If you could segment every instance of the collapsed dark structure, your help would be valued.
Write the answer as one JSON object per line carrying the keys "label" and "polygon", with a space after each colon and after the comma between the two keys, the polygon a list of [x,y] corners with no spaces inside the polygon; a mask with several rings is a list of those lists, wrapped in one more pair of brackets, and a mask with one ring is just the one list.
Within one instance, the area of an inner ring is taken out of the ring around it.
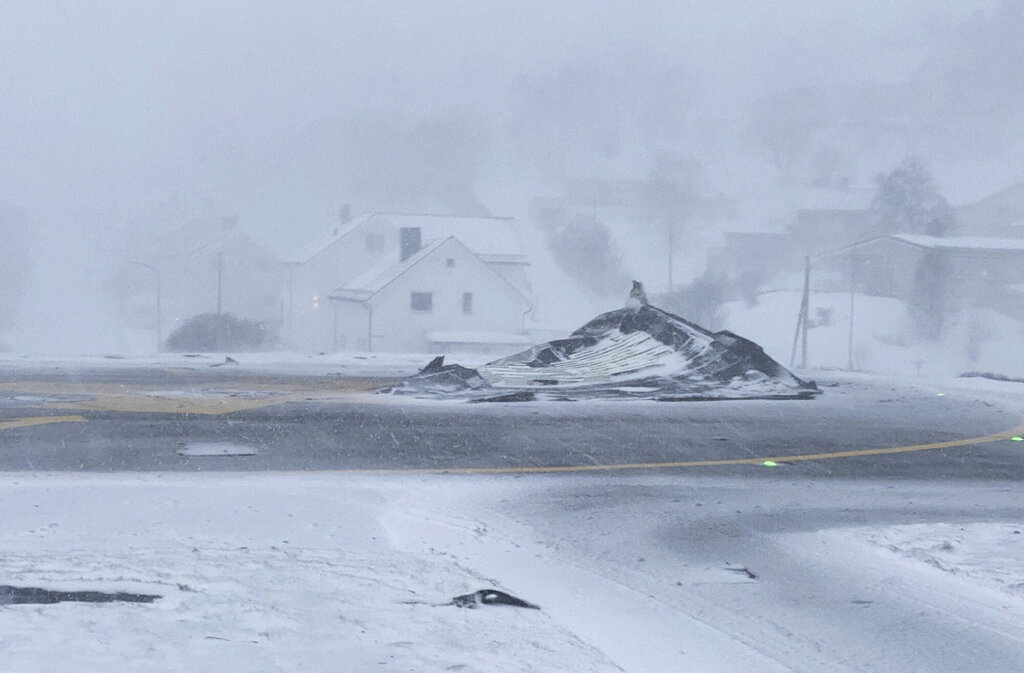
{"label": "collapsed dark structure", "polygon": [[815,383],[802,381],[764,353],[760,345],[727,331],[711,332],[678,316],[648,305],[638,282],[626,308],[601,314],[572,333],[569,337],[540,344],[472,370],[456,364],[446,366],[439,356],[418,373],[384,392],[434,398],[453,397],[476,402],[548,399],[570,400],[616,398],[670,401],[737,399],[807,399],[821,393]]}

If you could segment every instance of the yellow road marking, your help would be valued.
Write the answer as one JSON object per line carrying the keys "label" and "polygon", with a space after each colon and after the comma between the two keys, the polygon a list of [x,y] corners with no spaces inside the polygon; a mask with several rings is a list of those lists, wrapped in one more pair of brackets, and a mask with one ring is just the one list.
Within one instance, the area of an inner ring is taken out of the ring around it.
{"label": "yellow road marking", "polygon": [[[334,383],[313,387],[291,384],[270,385],[251,382],[236,384],[229,382],[215,383],[183,390],[169,386],[143,386],[100,383],[54,382],[15,382],[0,384],[0,392],[41,395],[78,395],[85,399],[52,401],[42,400],[32,406],[49,409],[93,411],[213,415],[252,410],[293,401],[312,400],[329,400],[358,391],[372,390],[377,384],[360,380]],[[249,396],[253,391],[264,394],[258,397]]]}
{"label": "yellow road marking", "polygon": [[[256,386],[246,384],[246,390],[261,389],[275,394],[262,398],[248,398],[234,397],[229,382],[210,389],[196,391],[198,398],[165,397],[160,394],[166,387],[161,388],[108,384],[21,382],[0,385],[0,390],[41,394],[77,394],[94,395],[93,399],[65,402],[44,402],[38,405],[43,408],[193,414],[222,414],[280,404],[291,401],[336,399],[354,391],[371,389],[373,383],[359,382],[348,387],[309,389],[294,385]],[[1008,430],[980,437],[903,446],[791,455],[773,455],[750,458],[564,466],[483,467],[477,468],[397,468],[324,470],[320,472],[394,474],[529,474],[704,467],[735,465],[762,465],[767,461],[782,463],[916,452],[982,444],[1005,440],[1024,434],[1024,422]],[[0,421],[0,430],[64,422],[87,422],[84,417],[76,415],[33,417]]]}
{"label": "yellow road marking", "polygon": [[76,415],[67,415],[63,416],[29,417],[9,420],[7,421],[0,421],[0,430],[12,429],[16,428],[36,426],[54,423],[69,422],[87,422],[84,417]]}
{"label": "yellow road marking", "polygon": [[679,468],[722,466],[729,465],[763,465],[765,461],[772,461],[777,463],[832,459],[915,452],[982,444],[1010,439],[1014,436],[1024,433],[1024,421],[1020,425],[1005,431],[980,437],[903,446],[796,455],[778,455],[752,458],[613,464],[606,464],[571,466],[540,466],[477,468],[416,468],[335,470],[334,472],[388,474],[529,474]]}

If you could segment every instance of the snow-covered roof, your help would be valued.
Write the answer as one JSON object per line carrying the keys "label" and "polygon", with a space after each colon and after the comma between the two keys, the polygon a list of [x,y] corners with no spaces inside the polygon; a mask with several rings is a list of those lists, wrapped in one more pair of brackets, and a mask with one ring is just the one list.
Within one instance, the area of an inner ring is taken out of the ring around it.
{"label": "snow-covered roof", "polygon": [[368,212],[355,217],[347,223],[334,229],[331,233],[311,241],[291,256],[295,261],[305,262],[343,238],[370,220],[379,219],[397,228],[420,228],[422,240],[444,239],[450,237],[456,237],[473,252],[486,261],[519,261],[525,259],[522,243],[519,238],[514,219],[510,217],[467,216],[431,214],[411,214],[376,212]]}
{"label": "snow-covered roof", "polygon": [[1024,251],[1024,239],[1018,239],[983,237],[938,237],[925,235],[895,234],[889,238],[921,247],[933,249],[953,249],[987,251]]}
{"label": "snow-covered roof", "polygon": [[403,261],[395,263],[391,258],[385,258],[341,287],[330,294],[331,298],[345,299],[363,301],[370,298],[417,263],[445,244],[450,239],[441,239],[429,242],[418,251]]}
{"label": "snow-covered roof", "polygon": [[222,251],[243,246],[256,249],[263,253],[270,254],[265,248],[254,240],[246,233],[239,231],[222,231],[188,250],[188,256],[194,258],[207,256]]}
{"label": "snow-covered roof", "polygon": [[432,331],[425,334],[427,341],[434,343],[469,344],[519,344],[530,345],[534,342],[529,336],[521,334],[514,334],[498,332],[472,331]]}
{"label": "snow-covered roof", "polygon": [[390,223],[397,228],[408,227],[420,228],[424,240],[455,237],[473,252],[483,258],[490,255],[523,255],[523,248],[515,227],[514,219],[509,217],[458,216],[445,215],[377,213],[376,216]]}
{"label": "snow-covered roof", "polygon": [[853,249],[890,241],[910,245],[918,248],[983,252],[1024,252],[1024,238],[964,237],[940,237],[925,235],[901,234],[891,234],[891,235],[876,237],[822,253],[825,256],[842,253]]}
{"label": "snow-covered roof", "polygon": [[847,189],[810,188],[793,190],[785,193],[783,198],[788,201],[795,210],[829,210],[852,211],[865,210],[869,208],[875,192],[874,188],[852,187]]}
{"label": "snow-covered roof", "polygon": [[344,224],[335,228],[330,232],[311,240],[290,255],[291,262],[303,262],[307,261],[350,233],[364,222],[374,217],[376,213],[364,213],[353,218]]}

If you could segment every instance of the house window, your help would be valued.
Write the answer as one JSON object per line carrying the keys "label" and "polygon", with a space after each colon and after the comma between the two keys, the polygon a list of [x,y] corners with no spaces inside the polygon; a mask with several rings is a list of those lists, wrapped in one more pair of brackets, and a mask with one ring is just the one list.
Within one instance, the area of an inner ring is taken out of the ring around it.
{"label": "house window", "polygon": [[366,236],[366,250],[369,252],[379,252],[384,250],[385,246],[385,240],[383,234],[376,234],[368,233]]}
{"label": "house window", "polygon": [[447,258],[446,261],[446,267],[449,268],[454,268],[455,266],[455,260],[452,258]]}
{"label": "house window", "polygon": [[473,305],[473,294],[470,292],[464,292],[462,296],[462,312],[465,314],[471,314]]}
{"label": "house window", "polygon": [[428,292],[411,292],[411,309],[414,311],[432,311],[432,293]]}

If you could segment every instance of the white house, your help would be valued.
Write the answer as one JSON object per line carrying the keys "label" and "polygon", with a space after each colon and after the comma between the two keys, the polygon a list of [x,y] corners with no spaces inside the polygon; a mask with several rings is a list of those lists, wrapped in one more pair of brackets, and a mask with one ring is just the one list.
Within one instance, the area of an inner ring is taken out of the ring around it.
{"label": "white house", "polygon": [[454,350],[506,350],[531,343],[524,333],[525,320],[532,307],[529,299],[458,239],[451,236],[428,243],[419,249],[405,248],[406,257],[398,262],[379,264],[335,290],[329,296],[332,306],[332,336],[335,350],[351,349],[375,351],[428,352],[444,353]]}
{"label": "white house", "polygon": [[[349,330],[351,320],[367,321],[367,316],[357,317],[360,306],[332,306],[328,297],[336,295],[334,301],[351,304],[363,298],[350,293],[370,291],[375,298],[367,307],[376,306],[374,334],[383,328],[385,317],[390,311],[390,291],[379,298],[370,281],[387,275],[409,279],[398,267],[415,255],[421,260],[424,252],[453,237],[473,257],[462,265],[487,280],[477,284],[489,286],[500,280],[529,306],[532,293],[528,280],[528,263],[512,218],[383,213],[371,212],[350,219],[298,253],[289,265],[285,338],[290,344],[305,350],[432,350],[420,336],[413,342],[397,342],[394,329],[381,338],[372,337],[368,330]],[[484,332],[507,333],[510,324],[518,334],[522,329],[522,310],[516,302],[513,321],[484,308],[484,295],[475,294],[475,313],[461,314],[475,318],[459,318],[458,324],[472,324],[482,339]],[[441,308],[418,314],[415,325],[431,323],[430,331],[443,331],[444,324],[437,321],[446,312]],[[440,292],[439,288],[423,286],[422,292]],[[468,286],[462,291],[474,293]],[[508,302],[498,302],[507,309]]]}

